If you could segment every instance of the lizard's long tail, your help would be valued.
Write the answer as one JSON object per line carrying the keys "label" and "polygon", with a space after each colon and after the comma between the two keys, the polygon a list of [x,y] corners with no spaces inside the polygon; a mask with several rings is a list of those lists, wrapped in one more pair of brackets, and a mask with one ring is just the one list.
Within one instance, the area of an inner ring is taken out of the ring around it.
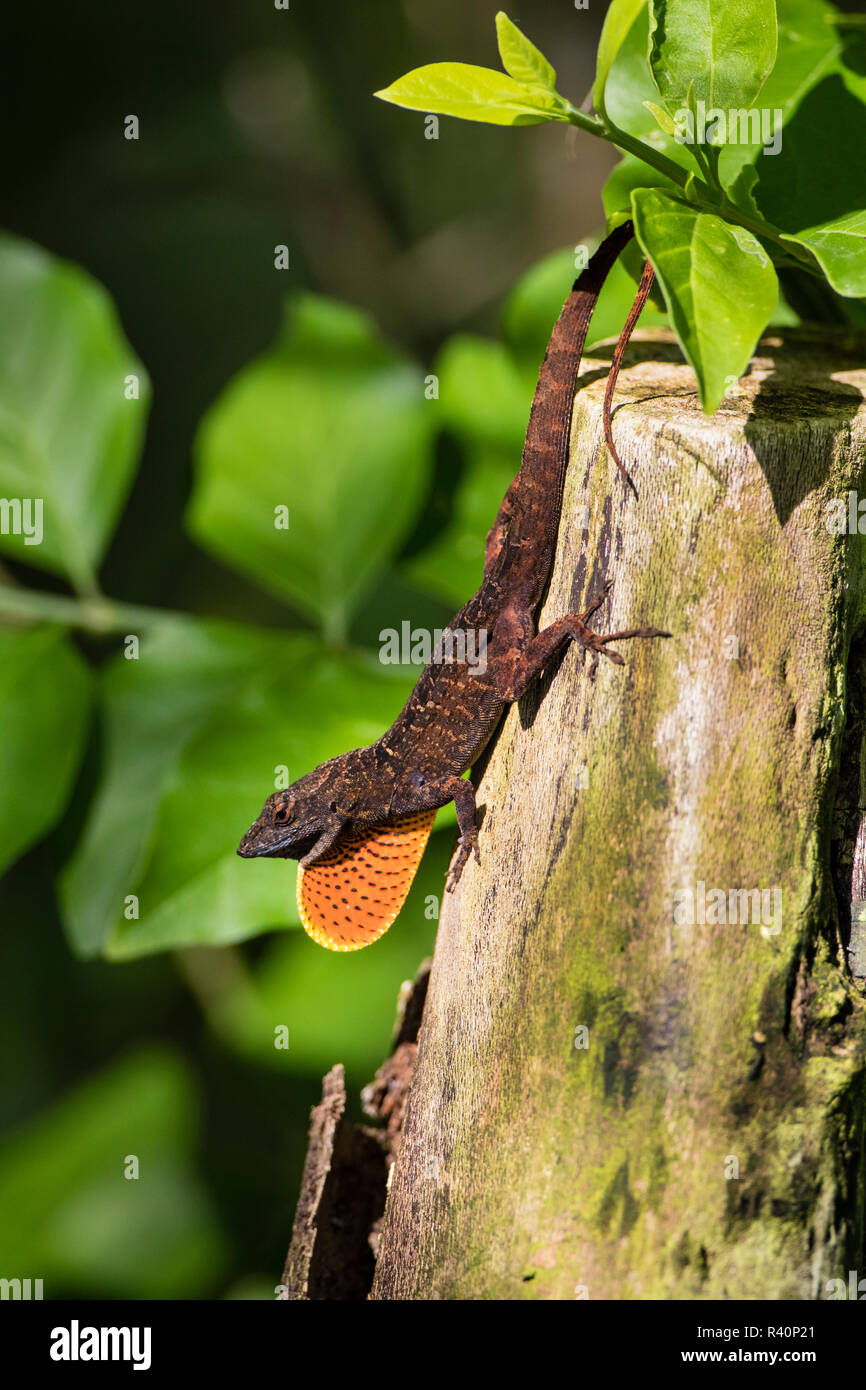
{"label": "lizard's long tail", "polygon": [[528,608],[535,605],[546,583],[553,560],[562,503],[563,486],[568,464],[575,381],[592,314],[607,275],[633,234],[633,224],[627,220],[603,241],[573,286],[553,330],[540,371],[530,414],[520,470],[509,487],[487,540],[485,555],[485,576],[496,569],[497,579],[513,593],[519,592]]}

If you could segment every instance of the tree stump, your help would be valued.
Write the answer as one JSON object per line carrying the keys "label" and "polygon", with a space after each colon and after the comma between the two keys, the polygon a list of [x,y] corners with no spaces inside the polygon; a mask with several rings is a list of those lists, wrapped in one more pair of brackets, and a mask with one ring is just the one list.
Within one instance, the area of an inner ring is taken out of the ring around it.
{"label": "tree stump", "polygon": [[692,374],[665,333],[637,333],[617,390],[613,435],[640,492],[637,502],[623,487],[601,442],[601,404],[611,348],[600,346],[582,367],[557,561],[540,624],[584,607],[610,577],[615,587],[593,625],[606,631],[646,624],[669,628],[672,639],[621,644],[627,666],[591,665],[574,646],[506,718],[478,783],[482,864],[468,863],[457,892],[445,897],[400,1148],[392,1175],[372,1296],[377,1299],[826,1298],[828,1281],[863,1268],[866,1185],[866,1006],[848,954],[866,883],[861,787],[866,677],[864,658],[864,543],[857,530],[866,459],[866,355],[862,342],[782,329],[762,341],[750,368],[712,419],[701,415]]}

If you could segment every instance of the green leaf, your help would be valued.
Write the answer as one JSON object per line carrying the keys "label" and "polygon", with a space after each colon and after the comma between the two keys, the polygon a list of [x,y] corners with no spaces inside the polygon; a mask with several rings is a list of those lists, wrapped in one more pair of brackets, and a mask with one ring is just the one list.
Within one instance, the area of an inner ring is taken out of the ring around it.
{"label": "green leaf", "polygon": [[526,375],[527,394],[522,402],[524,431],[528,418],[528,412],[538,370],[545,353],[552,329],[579,270],[578,248],[567,247],[550,253],[525,271],[510,292],[505,304],[502,317],[503,335],[512,357]]}
{"label": "green leaf", "polygon": [[746,164],[742,167],[728,189],[731,200],[738,208],[749,216],[761,217],[755,200],[754,191],[758,178],[758,173],[754,166]]}
{"label": "green leaf", "polygon": [[[794,238],[808,237],[810,246],[813,229],[838,228],[838,233],[820,239],[829,258],[824,268],[850,262],[851,251],[857,254],[849,220],[853,214],[853,233],[855,237],[866,188],[866,105],[850,92],[839,73],[827,76],[804,98],[793,117],[785,121],[781,152],[777,156],[758,159],[759,180],[753,194],[763,216]],[[846,283],[859,283],[859,277],[842,272]],[[829,278],[838,277],[840,272],[835,268]]]}
{"label": "green leaf", "polygon": [[511,77],[480,66],[446,62],[431,64],[414,70],[374,95],[383,100],[405,108],[448,115],[476,121],[501,125],[525,125],[567,119],[567,105],[553,93],[539,86],[527,86]]}
{"label": "green leaf", "polygon": [[[226,1259],[223,1238],[206,1194],[194,1174],[196,1092],[186,1067],[170,1053],[152,1050],[126,1058],[86,1082],[16,1134],[7,1138],[0,1161],[0,1226],[3,1232],[4,1274],[43,1278],[45,1298],[56,1297],[71,1288],[100,1298],[163,1299],[212,1296]],[[124,1176],[130,1156],[139,1159],[138,1178]]]}
{"label": "green leaf", "polygon": [[497,41],[503,66],[508,74],[517,81],[528,86],[538,85],[553,92],[556,85],[556,72],[544,56],[526,37],[504,12],[500,11],[496,16]]}
{"label": "green leaf", "polygon": [[[614,168],[601,192],[609,230],[632,215],[631,195],[635,189],[647,187],[660,187],[676,194],[678,188],[667,176],[651,168],[632,155],[626,155]],[[617,263],[626,270],[633,286],[639,283],[645,259],[636,240],[632,239],[626,246]],[[662,321],[667,323],[664,299],[655,280],[650,293],[650,301],[663,317]],[[647,321],[642,315],[642,321],[645,325]]]}
{"label": "green leaf", "polygon": [[674,136],[676,128],[673,120],[663,108],[651,101],[646,100],[642,103],[652,114],[661,130],[668,136]]}
{"label": "green leaf", "polygon": [[490,447],[468,445],[465,449],[465,466],[452,497],[450,523],[423,550],[403,563],[402,571],[410,581],[455,607],[464,603],[480,585],[483,573],[485,540],[506,490],[520,464],[520,450],[504,452]]}
{"label": "green leaf", "polygon": [[[347,306],[305,295],[293,303],[277,346],[239,374],[204,418],[195,447],[196,481],[187,520],[191,533],[207,549],[319,623],[331,638],[343,640],[350,616],[410,531],[428,485],[430,437],[436,422],[436,403],[426,400],[421,370],[382,342],[367,316]],[[275,525],[281,507],[288,509],[288,530]]]}
{"label": "green leaf", "polygon": [[466,334],[456,334],[446,342],[433,366],[439,383],[440,424],[464,440],[488,445],[513,454],[516,468],[520,460],[531,398],[531,390],[527,399],[523,382],[507,349],[499,342]]}
{"label": "green leaf", "polygon": [[669,109],[684,107],[690,84],[694,83],[695,100],[702,100],[707,108],[716,107],[725,110],[752,106],[776,62],[777,28],[775,0],[740,0],[736,5],[727,0],[649,0],[650,22],[649,64],[657,89]]}
{"label": "green leaf", "polygon": [[[721,152],[720,171],[723,186],[730,188],[741,165],[757,162],[762,177],[766,174],[779,177],[781,166],[789,163],[790,123],[800,106],[812,90],[838,67],[841,44],[830,22],[836,11],[823,0],[777,0],[778,48],[776,63],[761,92],[761,110],[771,113],[779,112],[778,122],[782,131],[782,146],[780,154],[763,156],[764,136],[759,140],[726,145]],[[790,179],[792,164],[781,177],[784,183]],[[769,220],[776,220],[775,215],[768,211]]]}
{"label": "green leaf", "polygon": [[229,624],[176,621],[149,630],[141,640],[139,660],[114,659],[103,674],[100,693],[103,714],[102,777],[80,842],[61,879],[61,897],[65,925],[73,948],[83,956],[97,955],[122,914],[125,897],[136,891],[153,847],[160,803],[175,778],[183,749],[201,727],[231,698],[247,676],[259,650],[256,633]]}
{"label": "green leaf", "polygon": [[3,731],[0,749],[0,873],[52,827],[64,810],[79,763],[87,730],[90,702],[90,675],[86,665],[64,634],[54,627],[42,626],[24,631],[0,629],[0,725]]}
{"label": "green leaf", "polygon": [[[0,498],[40,500],[42,512],[41,536],[33,523],[29,535],[10,533],[9,523],[0,526],[0,549],[16,559],[65,576],[82,591],[93,587],[96,571],[129,488],[140,452],[149,392],[148,378],[125,340],[116,313],[104,290],[80,269],[57,260],[30,244],[0,233]],[[125,399],[126,377],[138,377],[139,399]]]}
{"label": "green leaf", "polygon": [[635,156],[627,155],[615,165],[602,190],[602,198],[608,225],[616,219],[631,215],[631,196],[635,189],[647,187],[663,188],[674,194],[678,192],[678,186],[664,174],[648,166]]}
{"label": "green leaf", "polygon": [[832,287],[843,296],[857,297],[866,295],[866,209],[846,214],[832,222],[804,230],[795,235],[787,235],[785,239],[803,245],[813,252]]}
{"label": "green leaf", "polygon": [[641,246],[652,263],[661,284],[682,349],[696,373],[703,410],[712,414],[724,396],[728,378],[742,376],[756,343],[775,308],[778,295],[777,279],[772,263],[756,238],[745,229],[728,224],[715,214],[699,211],[660,189],[638,189],[632,197],[636,233]]}
{"label": "green leaf", "polygon": [[[641,5],[629,30],[621,42],[607,77],[604,97],[607,116],[616,125],[684,168],[692,168],[693,160],[688,148],[663,131],[646,103],[658,103],[658,94],[647,63],[648,27],[649,22],[647,7]],[[640,161],[649,182],[661,177],[648,165]]]}
{"label": "green leaf", "polygon": [[606,108],[606,84],[611,68],[637,17],[646,4],[646,0],[611,0],[606,13],[597,52],[595,81],[593,87],[593,103],[597,111],[604,112]]}
{"label": "green leaf", "polygon": [[[83,837],[63,879],[64,918],[74,946],[83,955],[102,950],[116,960],[188,945],[213,945],[242,939],[265,929],[297,924],[294,861],[238,859],[236,845],[276,784],[277,769],[285,765],[292,781],[329,757],[373,741],[390,725],[410,690],[413,677],[399,679],[370,658],[332,652],[311,634],[271,634],[228,624],[185,621],[151,631],[142,643],[139,662],[118,659],[106,673],[104,695],[106,731],[103,775]],[[124,916],[125,900],[132,894],[138,898],[138,918]]]}
{"label": "green leaf", "polygon": [[500,343],[459,334],[448,341],[433,367],[439,380],[439,404],[442,427],[459,441],[465,465],[450,501],[450,523],[429,545],[402,565],[408,580],[454,604],[462,604],[478,587],[482,579],[485,538],[506,489],[519,466],[534,382],[522,378],[509,353]]}
{"label": "green leaf", "polygon": [[[503,319],[506,341],[514,357],[528,374],[524,426],[528,417],[528,405],[553,326],[577,273],[574,248],[570,248],[550,254],[524,274],[510,295],[505,308]],[[602,339],[618,336],[635,296],[635,282],[619,259],[609,272],[591,320],[587,343],[588,347]],[[667,315],[648,302],[641,317],[640,327],[652,327],[668,323]],[[636,267],[638,276],[644,260],[638,254]],[[587,252],[596,249],[593,241],[586,248]],[[632,207],[627,203],[628,216]]]}
{"label": "green leaf", "polygon": [[[573,248],[553,253],[525,274],[510,295],[503,316],[506,344],[459,334],[447,342],[434,366],[439,380],[441,422],[446,432],[459,444],[464,466],[451,495],[448,524],[421,550],[403,562],[402,570],[410,581],[454,604],[462,604],[482,581],[485,538],[509,483],[519,468],[529,411],[540,365],[554,324],[579,270]],[[617,263],[608,276],[590,325],[591,341],[618,335],[634,298],[635,286],[628,273]],[[668,321],[650,304],[641,319],[642,327]],[[580,248],[588,255],[594,244]]]}

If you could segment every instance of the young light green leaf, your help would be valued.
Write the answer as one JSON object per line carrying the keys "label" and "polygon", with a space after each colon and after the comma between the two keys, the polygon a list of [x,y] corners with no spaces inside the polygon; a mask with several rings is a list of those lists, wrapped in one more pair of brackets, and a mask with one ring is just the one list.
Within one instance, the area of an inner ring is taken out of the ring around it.
{"label": "young light green leaf", "polygon": [[725,110],[752,106],[775,63],[777,47],[776,0],[740,0],[735,5],[728,0],[649,0],[650,24],[649,67],[658,90],[669,111],[684,105],[690,82],[694,81],[695,99],[703,101],[707,110],[713,107]]}
{"label": "young light green leaf", "polygon": [[428,479],[430,442],[437,410],[426,398],[421,370],[383,342],[368,317],[356,309],[307,295],[289,305],[282,335],[274,348],[240,372],[205,417],[195,446],[196,480],[188,517],[190,532],[206,548],[318,622],[331,637],[341,641],[353,611],[394,554],[414,522]]}
{"label": "young light green leaf", "polygon": [[553,92],[556,85],[556,72],[544,56],[527,38],[502,10],[496,16],[497,41],[503,66],[508,74],[517,81],[527,86],[538,85]]}
{"label": "young light green leaf", "polygon": [[89,669],[67,637],[55,627],[41,626],[32,630],[0,630],[0,774],[0,873],[52,827],[64,810],[81,757],[88,723],[91,683]]}
{"label": "young light green leaf", "polygon": [[756,342],[777,305],[778,289],[776,274],[769,257],[752,234],[714,214],[701,211],[665,191],[639,188],[631,195],[638,242],[651,261],[663,290],[681,347],[698,378],[700,397],[705,412],[712,413],[723,399],[728,377],[743,375]]}
{"label": "young light green leaf", "polygon": [[0,498],[29,501],[32,508],[0,528],[0,549],[17,559],[64,576],[82,591],[92,587],[97,568],[130,485],[139,456],[149,395],[148,378],[124,337],[114,309],[103,288],[78,268],[57,260],[27,242],[2,233],[0,247]]}
{"label": "young light green leaf", "polygon": [[647,0],[611,0],[606,13],[598,47],[596,63],[596,73],[593,88],[593,103],[597,111],[605,112],[605,91],[609,72],[640,11],[644,8]]}
{"label": "young light green leaf", "polygon": [[807,229],[796,234],[785,235],[785,239],[807,247],[814,255],[831,285],[839,294],[848,297],[866,296],[866,210],[859,210],[843,215],[832,222]]}
{"label": "young light green leaf", "polygon": [[431,64],[414,70],[374,95],[383,100],[405,108],[448,115],[470,120],[501,125],[525,125],[567,119],[567,105],[554,93],[540,86],[527,86],[510,76],[479,66],[448,62]]}
{"label": "young light green leaf", "polygon": [[668,136],[675,136],[676,128],[674,121],[666,111],[657,104],[646,99],[643,104],[653,115],[661,130]]}

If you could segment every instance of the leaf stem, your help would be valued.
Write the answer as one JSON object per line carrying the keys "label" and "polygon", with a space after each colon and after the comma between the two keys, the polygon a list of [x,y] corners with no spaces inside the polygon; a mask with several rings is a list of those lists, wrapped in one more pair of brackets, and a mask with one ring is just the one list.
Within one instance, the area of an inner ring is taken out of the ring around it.
{"label": "leaf stem", "polygon": [[117,602],[100,595],[77,598],[49,594],[1,585],[0,590],[0,619],[18,623],[52,622],[98,635],[120,632],[135,632],[158,623],[179,621],[182,615],[175,612]]}
{"label": "leaf stem", "polygon": [[[606,117],[604,125],[598,120],[589,120],[569,105],[567,120],[633,155],[667,177],[682,189],[690,175],[688,170],[645,142],[628,134]],[[808,251],[783,239],[779,229],[761,219],[745,214],[724,195],[721,205],[713,197],[713,191],[703,179],[694,178],[692,186],[707,203],[708,209],[739,225],[782,248],[788,258],[792,255],[807,269],[816,274],[814,263]]]}

